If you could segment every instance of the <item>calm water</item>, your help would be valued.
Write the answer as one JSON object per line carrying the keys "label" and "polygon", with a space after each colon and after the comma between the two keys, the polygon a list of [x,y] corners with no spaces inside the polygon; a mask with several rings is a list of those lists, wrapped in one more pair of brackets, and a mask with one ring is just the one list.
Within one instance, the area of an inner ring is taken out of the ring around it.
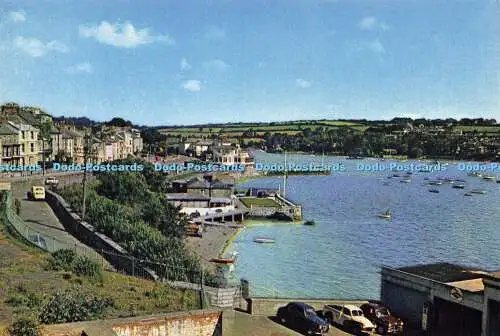
{"label": "calm water", "polygon": [[[378,298],[380,281],[379,268],[381,264],[397,267],[420,263],[443,262],[457,263],[494,270],[500,269],[500,250],[497,245],[500,240],[500,184],[469,176],[450,163],[445,172],[429,173],[413,173],[411,184],[401,183],[401,178],[387,179],[393,172],[360,172],[355,170],[358,163],[377,163],[375,160],[348,160],[327,156],[324,162],[332,164],[342,162],[347,171],[324,176],[290,176],[287,181],[287,197],[303,205],[303,218],[315,220],[316,226],[285,224],[253,220],[235,239],[227,252],[238,251],[239,255],[235,268],[235,275],[250,280],[252,293],[258,295],[277,295],[291,297],[332,297],[349,299],[364,298]],[[425,186],[424,178],[435,179],[441,177],[457,177],[465,180],[465,189],[453,189],[451,184],[444,183],[440,186]],[[240,186],[278,187],[283,178],[268,177],[249,181]],[[304,163],[321,162],[323,158],[306,155],[289,155],[286,160]],[[283,155],[257,154],[257,162],[283,162]],[[272,245],[254,243],[253,239],[258,236],[276,238],[276,243]],[[376,214],[391,208],[393,220],[380,220]],[[465,192],[475,188],[487,190],[485,195],[464,196]],[[439,189],[441,193],[429,193],[432,188]]]}

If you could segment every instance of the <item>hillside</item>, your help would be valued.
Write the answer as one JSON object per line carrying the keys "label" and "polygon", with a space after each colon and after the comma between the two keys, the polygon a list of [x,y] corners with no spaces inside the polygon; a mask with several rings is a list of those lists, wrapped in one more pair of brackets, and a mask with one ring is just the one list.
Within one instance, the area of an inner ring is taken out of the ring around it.
{"label": "hillside", "polygon": [[104,313],[103,318],[108,318],[195,309],[200,308],[198,297],[194,291],[172,289],[164,285],[158,285],[153,282],[119,274],[113,272],[103,271],[103,282],[95,282],[84,276],[78,276],[71,272],[48,270],[49,254],[24,244],[11,236],[6,230],[4,224],[0,222],[0,335],[17,317],[36,314],[40,309],[41,305],[56,293],[67,290],[79,290],[84,293],[109,300],[112,304]]}

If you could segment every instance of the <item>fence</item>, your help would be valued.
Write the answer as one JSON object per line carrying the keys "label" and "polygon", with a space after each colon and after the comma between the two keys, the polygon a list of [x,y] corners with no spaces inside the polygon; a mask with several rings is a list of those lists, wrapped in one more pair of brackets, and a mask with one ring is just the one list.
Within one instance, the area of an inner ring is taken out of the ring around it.
{"label": "fence", "polygon": [[0,215],[4,214],[7,224],[26,240],[38,247],[50,253],[64,249],[73,250],[77,255],[85,256],[98,263],[107,270],[131,275],[135,277],[148,279],[167,284],[173,287],[197,291],[200,293],[200,304],[203,309],[209,305],[220,307],[233,307],[241,297],[241,287],[220,288],[205,286],[204,282],[203,270],[187,270],[182,268],[136,258],[129,255],[101,249],[96,251],[84,245],[72,244],[30,227],[22,218],[17,215],[10,205],[12,204],[10,192],[4,192],[3,197],[0,201],[2,208]]}

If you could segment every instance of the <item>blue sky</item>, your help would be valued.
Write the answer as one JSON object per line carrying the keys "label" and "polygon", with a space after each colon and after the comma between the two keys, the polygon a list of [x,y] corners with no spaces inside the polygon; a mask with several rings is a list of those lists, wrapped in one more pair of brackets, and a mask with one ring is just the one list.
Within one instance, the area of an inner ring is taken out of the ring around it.
{"label": "blue sky", "polygon": [[184,0],[105,1],[99,0],[66,1],[60,0],[0,0],[0,102],[15,101],[23,104],[43,106],[52,115],[87,116],[96,120],[107,120],[116,115],[140,124],[166,125],[240,121],[268,121],[323,118],[352,118],[387,119],[396,116],[439,118],[486,117],[500,119],[500,4],[497,0],[362,0]]}

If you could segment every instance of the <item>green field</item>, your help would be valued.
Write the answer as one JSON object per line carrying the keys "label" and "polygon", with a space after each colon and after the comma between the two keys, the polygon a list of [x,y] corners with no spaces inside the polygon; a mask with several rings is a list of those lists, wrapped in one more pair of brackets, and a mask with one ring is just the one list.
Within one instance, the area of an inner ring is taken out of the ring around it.
{"label": "green field", "polygon": [[200,131],[200,126],[175,127],[171,127],[159,130],[160,133],[171,136],[187,136],[191,137],[204,136],[208,136],[212,134],[217,134],[226,137],[241,137],[244,132],[253,131],[257,137],[261,137],[268,133],[274,134],[281,133],[279,134],[295,135],[301,132],[305,129],[315,130],[319,128],[325,128],[325,130],[334,129],[345,127],[360,131],[364,131],[368,126],[357,123],[342,121],[292,121],[284,123],[264,123],[260,124],[256,123],[242,124],[228,124],[223,127],[202,127]]}
{"label": "green field", "polygon": [[454,129],[455,132],[461,131],[464,132],[474,132],[475,129],[479,133],[492,133],[496,134],[500,133],[500,126],[455,126]]}
{"label": "green field", "polygon": [[244,198],[240,198],[240,200],[243,204],[249,208],[253,206],[260,207],[279,207],[279,204],[274,201],[273,199],[265,198],[256,198],[246,197]]}

